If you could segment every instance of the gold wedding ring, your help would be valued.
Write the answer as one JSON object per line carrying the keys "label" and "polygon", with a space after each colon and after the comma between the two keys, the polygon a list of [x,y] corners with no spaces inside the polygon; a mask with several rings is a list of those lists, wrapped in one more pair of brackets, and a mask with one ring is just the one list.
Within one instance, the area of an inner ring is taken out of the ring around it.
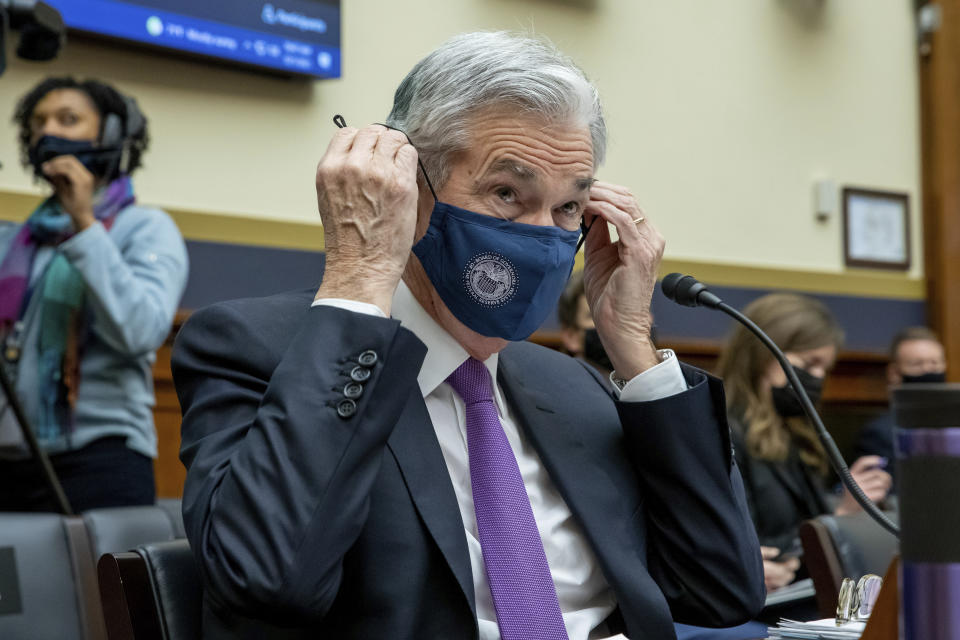
{"label": "gold wedding ring", "polygon": [[645,217],[643,216],[639,216],[639,217],[635,219],[632,221],[634,224],[638,224],[643,222],[645,219]]}

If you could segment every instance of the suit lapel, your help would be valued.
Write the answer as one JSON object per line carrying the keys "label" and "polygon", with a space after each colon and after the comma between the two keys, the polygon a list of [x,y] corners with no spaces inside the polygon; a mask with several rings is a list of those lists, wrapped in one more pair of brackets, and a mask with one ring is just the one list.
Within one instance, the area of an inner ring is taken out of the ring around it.
{"label": "suit lapel", "polygon": [[414,384],[414,389],[388,441],[388,447],[396,460],[418,512],[455,576],[476,618],[476,609],[471,564],[463,524],[456,497],[431,420],[418,387]]}
{"label": "suit lapel", "polygon": [[639,483],[622,447],[622,431],[613,402],[589,403],[589,410],[584,409],[580,391],[561,376],[550,377],[546,372],[524,372],[523,357],[513,358],[509,348],[501,353],[498,374],[502,388],[518,421],[536,450],[556,487],[578,522],[597,556],[611,586],[616,587],[630,561],[643,557],[639,539],[630,526],[640,504]]}

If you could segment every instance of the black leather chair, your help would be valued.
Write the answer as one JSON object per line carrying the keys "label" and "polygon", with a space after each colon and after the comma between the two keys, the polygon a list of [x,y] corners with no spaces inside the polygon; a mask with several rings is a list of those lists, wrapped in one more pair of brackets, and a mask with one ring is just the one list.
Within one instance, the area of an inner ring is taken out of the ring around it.
{"label": "black leather chair", "polygon": [[51,513],[0,513],[0,639],[53,638],[60,640],[105,640],[106,634],[100,608],[94,563],[84,525],[80,518]]}
{"label": "black leather chair", "polygon": [[98,573],[102,603],[109,640],[199,640],[202,632],[201,618],[202,590],[200,577],[186,539],[172,541],[142,545],[133,552],[110,553],[102,556],[98,564]]}
{"label": "black leather chair", "polygon": [[[822,616],[831,617],[835,615],[840,586],[845,576],[857,580],[863,575],[870,573],[883,576],[898,550],[898,542],[896,538],[871,519],[867,514],[862,512],[845,516],[821,516],[803,523],[799,529],[804,551],[804,563],[814,583],[818,608]],[[896,520],[895,514],[887,513],[891,518]]]}
{"label": "black leather chair", "polygon": [[170,519],[171,524],[173,528],[174,538],[185,538],[186,536],[184,523],[182,513],[181,499],[165,498],[157,499],[156,506],[164,510]]}
{"label": "black leather chair", "polygon": [[[99,559],[103,554],[131,550],[139,545],[156,542],[168,541],[185,537],[182,531],[182,518],[177,522],[172,518],[171,509],[158,505],[152,506],[137,506],[94,509],[83,512],[82,517],[87,530],[94,559]],[[176,512],[179,513],[179,500],[176,501]]]}

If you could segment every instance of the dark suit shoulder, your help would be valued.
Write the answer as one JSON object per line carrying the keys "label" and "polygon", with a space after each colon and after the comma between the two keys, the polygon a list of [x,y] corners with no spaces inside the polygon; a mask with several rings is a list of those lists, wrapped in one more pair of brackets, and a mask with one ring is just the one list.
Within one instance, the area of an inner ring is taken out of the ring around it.
{"label": "dark suit shoulder", "polygon": [[281,293],[265,297],[237,299],[219,302],[195,311],[176,335],[171,357],[171,368],[182,406],[190,400],[190,393],[183,383],[187,377],[208,374],[219,368],[245,373],[263,380],[268,379],[308,312],[314,294],[308,290]]}
{"label": "dark suit shoulder", "polygon": [[528,341],[512,342],[504,349],[504,353],[508,353],[510,358],[523,359],[527,364],[542,366],[553,366],[579,368],[578,361],[562,352]]}
{"label": "dark suit shoulder", "polygon": [[892,412],[888,411],[873,418],[866,423],[863,428],[864,432],[881,434],[885,436],[892,434],[895,427]]}
{"label": "dark suit shoulder", "polygon": [[259,328],[265,328],[297,320],[297,312],[308,310],[316,292],[310,288],[302,290],[289,291],[262,297],[255,297],[235,299],[218,302],[195,311],[190,317],[184,327],[196,324],[208,325],[212,322],[230,319],[241,324]]}
{"label": "dark suit shoulder", "polygon": [[[891,460],[895,457],[894,440],[895,425],[894,425],[892,413],[888,411],[872,419],[866,423],[858,435],[852,450],[851,464],[859,457],[867,455],[877,455],[885,457]],[[888,471],[893,472],[892,464]]]}
{"label": "dark suit shoulder", "polygon": [[201,335],[205,338],[215,338],[219,336],[225,341],[236,346],[236,340],[241,337],[258,342],[275,342],[271,338],[289,333],[289,328],[303,319],[303,313],[307,311],[315,294],[313,290],[306,289],[280,293],[269,296],[235,299],[218,302],[194,311],[177,336],[177,342]]}
{"label": "dark suit shoulder", "polygon": [[569,383],[583,376],[594,379],[602,389],[606,390],[607,386],[602,377],[595,369],[585,362],[572,357],[557,350],[527,341],[510,343],[502,353],[502,357],[506,357],[509,361],[521,362],[525,371],[537,371],[541,375],[545,377],[562,379]]}
{"label": "dark suit shoulder", "polygon": [[570,357],[556,350],[528,341],[523,341],[519,342],[511,342],[504,351],[508,351],[517,356],[522,357],[549,358],[558,361],[570,361]]}

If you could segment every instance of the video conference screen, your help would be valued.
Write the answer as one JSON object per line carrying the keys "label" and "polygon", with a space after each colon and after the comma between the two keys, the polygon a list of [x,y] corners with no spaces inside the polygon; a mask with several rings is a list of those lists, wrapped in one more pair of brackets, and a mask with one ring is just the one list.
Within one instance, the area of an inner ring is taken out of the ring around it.
{"label": "video conference screen", "polygon": [[202,0],[45,0],[60,11],[68,28],[80,31],[239,63],[287,73],[332,78],[340,77],[340,0],[229,0],[213,2]]}

